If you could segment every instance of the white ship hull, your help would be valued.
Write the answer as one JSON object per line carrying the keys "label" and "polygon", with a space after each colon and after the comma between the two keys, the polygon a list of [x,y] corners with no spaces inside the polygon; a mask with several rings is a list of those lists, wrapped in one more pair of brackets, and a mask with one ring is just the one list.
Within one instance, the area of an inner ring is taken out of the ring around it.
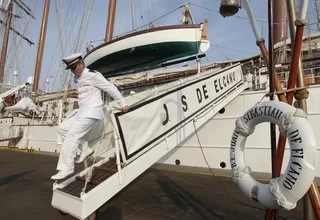
{"label": "white ship hull", "polygon": [[[203,170],[208,170],[208,167],[214,169],[214,172],[220,172],[230,174],[230,170],[229,153],[231,136],[235,126],[235,120],[251,107],[261,100],[267,91],[247,91],[243,92],[225,107],[225,113],[217,115],[211,119],[196,133],[182,143],[170,153],[158,161],[159,165],[172,169]],[[1,146],[17,146],[22,149],[33,149],[37,151],[59,153],[60,149],[56,144],[58,127],[45,124],[37,124],[34,120],[15,117],[14,125],[8,130],[7,128],[11,123],[11,119],[5,118],[1,118],[0,129],[2,137],[10,137],[17,133],[17,127],[21,128],[24,132],[24,138],[16,145],[12,142],[2,142]],[[266,123],[257,127],[255,133],[248,138],[245,154],[247,165],[250,166],[253,172],[271,174],[271,154],[270,145],[269,124]],[[317,143],[320,143],[320,138],[317,134],[320,118],[320,104],[316,98],[320,92],[320,85],[314,85],[309,88],[310,95],[307,100],[308,108],[308,119],[312,127],[315,134]],[[287,144],[282,169],[282,173],[286,168],[289,157],[289,149]],[[320,171],[318,170],[315,176],[320,177]]]}
{"label": "white ship hull", "polygon": [[[208,165],[216,172],[220,171],[224,174],[231,174],[230,170],[229,153],[231,137],[235,126],[235,120],[251,107],[261,100],[266,91],[244,91],[229,104],[225,108],[225,112],[216,116],[207,122],[208,123],[195,134],[183,143],[169,155],[167,155],[158,162],[161,164],[170,165],[169,168],[174,169],[179,169],[179,166],[188,166],[182,168],[189,170],[204,170],[208,169]],[[267,174],[271,174],[271,155],[269,123],[265,123],[257,126],[255,132],[248,138],[245,151],[245,157],[247,165],[250,166],[253,172]],[[307,100],[308,112],[308,120],[311,125],[316,137],[316,143],[320,143],[320,137],[317,133],[320,125],[320,103],[317,97],[320,92],[320,85],[316,85],[309,88],[310,93]],[[290,155],[289,145],[287,143],[282,168],[282,174],[287,166]],[[316,176],[320,178],[320,170],[316,170]],[[316,150],[319,152],[319,145]],[[279,134],[277,129],[277,138]],[[318,161],[320,154],[318,154]],[[224,163],[226,166],[223,168]]]}

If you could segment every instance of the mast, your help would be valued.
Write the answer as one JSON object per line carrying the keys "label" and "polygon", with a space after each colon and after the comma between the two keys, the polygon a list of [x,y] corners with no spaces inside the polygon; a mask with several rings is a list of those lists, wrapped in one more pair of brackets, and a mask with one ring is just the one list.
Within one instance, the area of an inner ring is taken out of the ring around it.
{"label": "mast", "polygon": [[[268,28],[268,32],[269,60],[269,66],[268,66],[270,78],[269,76],[269,91],[271,94],[275,92],[274,81],[275,83],[274,59],[274,46],[275,42],[274,41],[276,34],[274,31],[275,30],[274,25],[274,18],[276,17],[274,12],[275,6],[275,2],[279,2],[280,1],[268,0],[268,19],[269,23]],[[271,145],[272,173],[272,178],[276,178],[276,167],[277,141],[275,124],[271,123],[270,124],[270,141]],[[278,220],[279,218],[279,211],[275,209],[273,211],[272,209],[273,218],[274,220]],[[275,99],[274,95],[270,95],[270,100],[274,100]]]}
{"label": "mast", "polygon": [[11,24],[13,7],[13,0],[10,0],[9,7],[8,5],[8,10],[6,14],[6,26],[3,41],[1,53],[0,62],[0,83],[4,82],[3,81],[4,72],[5,68],[5,64],[7,52],[7,50],[9,38],[10,24]]}
{"label": "mast", "polygon": [[131,6],[132,20],[132,29],[135,30],[136,29],[136,25],[135,21],[136,23],[135,13],[134,0],[131,0]]}
{"label": "mast", "polygon": [[[290,32],[292,39],[292,51],[294,52],[292,56],[291,67],[289,81],[292,74],[297,81],[296,86],[302,88],[304,87],[304,74],[302,66],[301,49],[303,38],[303,34],[304,28],[307,23],[307,16],[308,0],[300,1],[299,11],[299,15],[295,18],[296,12],[295,14],[294,0],[287,0],[289,5],[288,9],[290,17]],[[318,219],[320,219],[320,207],[319,190],[314,180],[307,193],[303,198],[303,211],[304,219],[313,220],[314,216]],[[297,91],[295,95],[300,95],[300,99],[296,97],[298,101],[298,106],[307,113],[307,105],[306,100],[308,96],[308,90],[304,89],[303,90]],[[288,99],[293,100],[293,93],[290,98],[288,93]]]}
{"label": "mast", "polygon": [[43,56],[43,52],[45,41],[47,25],[48,17],[49,14],[50,0],[45,0],[45,2],[42,20],[40,35],[39,39],[38,50],[37,54],[35,71],[34,76],[33,91],[37,93],[40,76],[42,61]]}
{"label": "mast", "polygon": [[319,7],[319,2],[318,1],[320,0],[315,0],[315,6],[317,17],[317,22],[318,20],[317,26],[319,32],[320,30],[320,22]]}
{"label": "mast", "polygon": [[105,42],[112,40],[113,35],[114,23],[115,19],[116,5],[116,0],[110,0],[109,3],[108,14],[108,18],[107,22],[105,38]]}
{"label": "mast", "polygon": [[[280,1],[274,1],[273,6],[273,34],[273,40],[274,44],[279,43],[277,42],[285,41],[288,37],[287,15],[286,1],[282,0]],[[278,51],[279,55],[275,61],[275,65],[277,63],[285,62],[286,57],[286,53],[285,48],[280,49],[279,48]],[[284,47],[286,47],[286,45],[284,42]]]}
{"label": "mast", "polygon": [[274,1],[273,6],[273,27],[273,38],[274,44],[275,44],[282,41],[287,39],[288,35],[287,17],[287,12],[286,1]]}

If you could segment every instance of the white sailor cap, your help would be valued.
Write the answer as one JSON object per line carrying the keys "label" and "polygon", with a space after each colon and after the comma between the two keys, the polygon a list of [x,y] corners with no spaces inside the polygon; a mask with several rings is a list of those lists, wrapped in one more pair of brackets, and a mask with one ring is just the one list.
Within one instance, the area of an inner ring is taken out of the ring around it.
{"label": "white sailor cap", "polygon": [[71,68],[75,66],[77,63],[78,65],[78,62],[82,60],[82,54],[80,53],[77,53],[70,55],[62,59],[65,64],[67,65],[66,70]]}

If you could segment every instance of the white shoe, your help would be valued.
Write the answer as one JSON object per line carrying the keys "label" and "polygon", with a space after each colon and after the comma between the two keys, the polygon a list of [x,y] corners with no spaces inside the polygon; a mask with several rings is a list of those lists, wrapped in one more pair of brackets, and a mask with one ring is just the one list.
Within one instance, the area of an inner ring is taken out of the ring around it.
{"label": "white shoe", "polygon": [[79,163],[83,162],[86,158],[94,153],[94,152],[91,148],[87,148],[84,152],[83,150],[79,158],[75,163]]}
{"label": "white shoe", "polygon": [[69,175],[75,172],[73,171],[75,170],[70,170],[68,171],[60,171],[55,175],[51,177],[51,179],[56,180],[63,179]]}

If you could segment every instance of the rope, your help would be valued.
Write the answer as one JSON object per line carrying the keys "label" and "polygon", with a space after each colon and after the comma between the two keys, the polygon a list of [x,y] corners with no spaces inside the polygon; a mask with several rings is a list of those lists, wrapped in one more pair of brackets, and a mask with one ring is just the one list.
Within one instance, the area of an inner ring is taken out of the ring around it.
{"label": "rope", "polygon": [[[112,122],[112,120],[109,120],[105,119],[104,122],[104,131],[99,139],[99,144],[96,150],[96,154],[93,158],[92,165],[91,163],[92,168],[88,170],[88,171],[85,175],[85,184],[82,190],[81,195],[84,195],[86,190],[87,184],[91,180],[94,166],[93,166],[96,162],[97,157],[104,153],[105,151],[98,155],[98,153],[99,151],[106,134],[107,134],[107,124],[110,122],[114,129],[114,126]],[[88,163],[87,159],[85,159],[84,164],[86,170],[88,167]],[[112,113],[108,112],[109,115]],[[103,101],[105,101],[104,99]]]}
{"label": "rope", "polygon": [[240,180],[243,176],[247,174],[250,175],[251,173],[251,168],[248,166],[244,166],[246,167],[238,167],[235,171],[234,173],[233,171],[233,179],[236,184],[237,184],[238,180]]}
{"label": "rope", "polygon": [[293,124],[297,119],[302,118],[307,118],[307,114],[301,109],[297,108],[294,112],[287,113],[281,124],[280,126],[279,124],[279,129],[280,133],[282,136],[286,136],[286,133],[292,123]]}
{"label": "rope", "polygon": [[294,96],[296,100],[300,100],[307,99],[309,95],[309,91],[306,89],[302,89],[300,90],[295,92]]}
{"label": "rope", "polygon": [[136,16],[135,9],[134,0],[131,0],[131,7],[132,21],[132,29],[135,30],[136,30],[136,18],[135,14]]}
{"label": "rope", "polygon": [[[81,48],[83,44],[85,35],[87,32],[89,20],[92,12],[93,7],[95,3],[95,0],[91,0],[89,7],[89,8],[86,15],[84,20],[80,27],[79,33],[79,37],[76,45],[76,51],[79,51]],[[84,7],[87,8],[87,7],[88,6]]]}
{"label": "rope", "polygon": [[[230,197],[231,199],[235,201],[239,204],[244,205],[242,206],[253,208],[254,210],[258,210],[264,212],[265,212],[265,208],[264,207],[262,208],[255,206],[247,204],[237,199],[228,192],[222,185],[219,181],[215,181],[220,187],[226,195]],[[205,154],[203,150],[202,144],[201,144],[199,136],[196,127],[194,119],[193,122],[194,129],[199,146],[201,150],[202,155],[206,164],[212,175],[214,177],[216,176],[209,165],[209,164],[206,158]],[[286,220],[287,219],[279,215],[279,218]],[[249,171],[250,168],[248,167],[248,172]],[[243,170],[246,171],[247,171],[247,170]],[[260,206],[260,203],[259,204]]]}
{"label": "rope", "polygon": [[256,127],[252,128],[250,128],[240,119],[242,118],[238,118],[235,123],[236,128],[234,129],[241,134],[241,135],[246,137],[250,135],[254,132],[255,128]]}
{"label": "rope", "polygon": [[[161,16],[154,20],[150,22],[148,22],[148,23],[138,27],[134,30],[122,33],[122,34],[115,36],[113,37],[115,38],[123,36],[138,30],[144,28],[144,27],[148,27],[151,22],[152,24],[163,18],[176,11],[183,7],[183,5],[182,5],[178,7]],[[94,40],[90,41],[91,43],[94,42],[104,41],[104,39],[97,39],[99,40]]]}
{"label": "rope", "polygon": [[268,93],[266,94],[262,97],[260,101],[257,102],[260,103],[264,100],[263,99],[267,97]]}
{"label": "rope", "polygon": [[[91,180],[93,172],[93,166],[96,162],[96,160],[99,155],[97,153],[94,157],[93,155],[93,160],[90,166],[91,166],[91,169],[88,170],[85,175],[85,184],[82,190],[81,195],[81,196],[85,194],[85,192],[87,185]],[[101,146],[104,138],[105,136],[105,132],[104,132],[99,139],[99,144],[97,149],[96,152],[99,152]],[[84,161],[85,168],[86,170],[89,166],[88,165],[88,159],[87,157]],[[103,124],[106,125],[106,123]],[[107,126],[103,127],[106,128],[106,127]],[[106,119],[105,121],[107,121]]]}
{"label": "rope", "polygon": [[[291,92],[299,93],[297,92],[301,93],[301,91],[303,91],[302,93],[305,94],[303,93],[307,93],[309,94],[308,90],[305,89],[309,87],[304,86],[302,87],[300,87],[289,89],[279,91],[275,91],[271,93],[268,93],[264,96],[269,96],[283,94]],[[306,98],[309,96],[304,97]]]}
{"label": "rope", "polygon": [[[92,177],[92,169],[90,169],[85,175],[85,184],[82,190],[81,195],[82,197],[85,193],[85,192],[88,182],[90,182],[90,181]],[[89,168],[88,167],[88,163],[86,158],[84,161],[85,169]]]}
{"label": "rope", "polygon": [[[17,61],[16,54],[24,54],[23,52],[19,52],[16,50],[11,46],[8,49],[7,55],[7,59],[6,63],[12,65],[13,62],[19,63],[21,62]],[[23,28],[22,35],[25,35],[26,33],[32,18],[30,15],[29,18],[26,23],[21,24]],[[15,35],[14,39],[17,39],[17,42],[14,41],[17,49],[18,47],[20,51],[22,50],[24,46],[22,43],[22,38],[17,38],[15,34],[14,37]],[[40,0],[37,0],[34,5],[32,11],[35,11],[38,5],[39,1]],[[27,54],[30,51],[28,46],[27,50]],[[9,65],[7,65],[6,70],[7,71],[8,71]],[[29,72],[31,72],[30,67],[28,64]],[[19,10],[19,14],[22,14],[21,10],[20,12]],[[13,26],[15,22],[15,18],[13,22]],[[26,56],[25,56],[21,59],[25,59]],[[19,72],[21,71],[19,68]],[[26,68],[25,66],[24,68]],[[25,69],[24,70],[25,72]]]}
{"label": "rope", "polygon": [[282,195],[279,189],[280,189],[279,185],[278,183],[280,179],[279,178],[275,178],[270,181],[270,191],[274,196],[276,198],[277,204],[287,210],[290,210],[296,207],[296,203],[292,203],[286,200],[286,198],[282,196]]}
{"label": "rope", "polygon": [[306,89],[309,87],[303,86],[305,87],[301,87],[289,89],[279,91],[275,91],[272,93],[266,93],[261,99],[258,103],[259,103],[266,97],[273,96],[281,94],[289,93],[290,92],[294,92],[294,96],[296,100],[300,100],[307,99],[309,95],[309,91]]}
{"label": "rope", "polygon": [[[94,158],[92,162],[92,167],[85,175],[85,185],[82,191],[81,195],[84,195],[86,187],[87,187],[87,183],[90,182],[91,178],[92,178],[93,166],[95,164],[96,160],[97,157],[102,154],[106,152],[107,151],[102,151],[101,154],[98,155],[98,153],[92,158]],[[108,133],[104,132],[101,136],[99,140],[99,145],[96,151],[97,152],[99,152],[101,146],[105,136]],[[112,123],[110,124],[114,127],[112,128],[115,129],[114,125],[112,121],[113,120],[105,120],[104,127],[106,132],[107,124],[108,123]],[[87,170],[88,165],[87,163],[87,159],[83,162],[85,162],[85,167]],[[110,112],[108,112],[108,114],[113,114]]]}

